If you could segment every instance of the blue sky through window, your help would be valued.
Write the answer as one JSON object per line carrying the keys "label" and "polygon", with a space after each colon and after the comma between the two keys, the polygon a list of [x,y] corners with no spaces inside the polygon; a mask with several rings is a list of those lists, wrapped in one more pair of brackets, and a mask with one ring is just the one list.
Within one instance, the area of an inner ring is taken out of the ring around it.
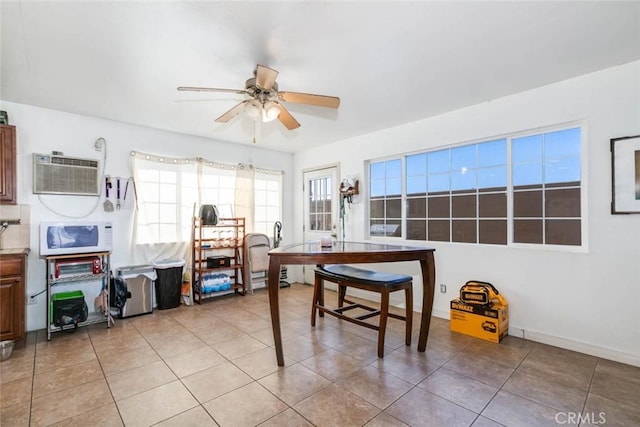
{"label": "blue sky through window", "polygon": [[513,186],[536,185],[581,181],[581,128],[572,128],[513,139],[512,149],[513,173]]}
{"label": "blue sky through window", "polygon": [[[409,155],[405,156],[405,182],[407,195],[441,192],[507,187],[507,139],[502,139],[446,149]],[[566,129],[515,138],[511,139],[511,166],[513,186],[537,185],[568,182],[579,182],[581,178],[581,127]],[[381,162],[371,163],[370,167],[371,179],[371,196],[376,197],[402,194],[402,163],[400,158]]]}

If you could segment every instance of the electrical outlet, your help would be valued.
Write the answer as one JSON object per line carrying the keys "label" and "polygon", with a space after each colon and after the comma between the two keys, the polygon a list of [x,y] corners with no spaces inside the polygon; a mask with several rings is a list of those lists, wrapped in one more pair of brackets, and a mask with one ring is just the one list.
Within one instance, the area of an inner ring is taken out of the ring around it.
{"label": "electrical outlet", "polygon": [[446,285],[444,284],[440,284],[440,292],[442,293],[446,293]]}
{"label": "electrical outlet", "polygon": [[37,304],[37,299],[34,295],[33,297],[28,297],[27,302],[28,305],[33,305]]}

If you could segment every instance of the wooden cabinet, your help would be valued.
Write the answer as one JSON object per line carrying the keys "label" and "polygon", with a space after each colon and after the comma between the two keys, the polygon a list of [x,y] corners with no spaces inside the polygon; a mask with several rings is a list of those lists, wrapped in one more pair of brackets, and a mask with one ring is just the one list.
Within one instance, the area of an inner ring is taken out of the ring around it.
{"label": "wooden cabinet", "polygon": [[16,197],[17,193],[16,182],[17,171],[16,168],[16,131],[14,126],[6,125],[0,125],[0,204],[16,204]]}
{"label": "wooden cabinet", "polygon": [[12,254],[0,254],[0,340],[20,340],[24,339],[25,333],[25,294],[26,262],[27,250],[20,253]]}
{"label": "wooden cabinet", "polygon": [[[194,300],[201,305],[202,299],[234,293],[246,295],[245,285],[242,280],[243,274],[243,264],[242,259],[245,231],[245,218],[225,218],[219,219],[217,225],[202,225],[200,218],[194,217],[192,225],[192,281]],[[213,259],[207,258],[216,256],[220,257]]]}

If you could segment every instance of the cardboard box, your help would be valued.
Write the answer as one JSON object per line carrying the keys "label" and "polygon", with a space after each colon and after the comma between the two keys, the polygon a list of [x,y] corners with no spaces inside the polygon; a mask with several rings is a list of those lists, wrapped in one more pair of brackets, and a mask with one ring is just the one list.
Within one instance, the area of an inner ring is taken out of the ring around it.
{"label": "cardboard box", "polygon": [[508,303],[503,304],[495,303],[488,307],[477,305],[462,303],[458,297],[450,302],[450,330],[493,342],[498,344],[508,333]]}

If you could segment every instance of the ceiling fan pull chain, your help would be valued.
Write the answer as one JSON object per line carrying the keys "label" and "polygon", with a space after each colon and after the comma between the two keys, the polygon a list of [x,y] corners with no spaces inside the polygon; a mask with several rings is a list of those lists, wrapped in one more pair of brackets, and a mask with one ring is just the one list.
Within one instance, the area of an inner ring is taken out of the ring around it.
{"label": "ceiling fan pull chain", "polygon": [[257,120],[253,120],[253,144],[257,144],[256,135]]}
{"label": "ceiling fan pull chain", "polygon": [[253,143],[256,144],[258,140],[261,136],[261,125],[262,121],[260,120],[253,120]]}

